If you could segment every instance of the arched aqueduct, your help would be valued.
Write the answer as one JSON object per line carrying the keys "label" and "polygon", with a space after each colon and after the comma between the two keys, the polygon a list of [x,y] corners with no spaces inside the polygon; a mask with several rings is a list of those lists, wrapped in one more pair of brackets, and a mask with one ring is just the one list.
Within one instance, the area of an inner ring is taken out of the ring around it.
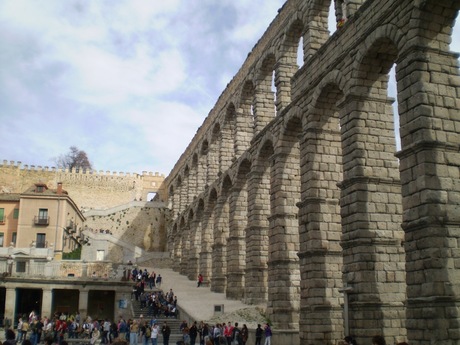
{"label": "arched aqueduct", "polygon": [[[457,54],[450,51],[452,29],[460,7],[459,0],[335,0],[337,21],[346,17],[344,25],[330,36],[327,23],[330,1],[312,0],[288,0],[253,49],[237,74],[228,85],[166,180],[174,216],[168,231],[168,244],[177,270],[193,279],[201,272],[210,283],[211,289],[252,304],[263,303],[276,329],[299,329],[300,344],[334,344],[349,332],[366,344],[373,334],[383,334],[388,341],[407,339],[410,344],[460,344],[460,83]],[[397,101],[388,96],[389,70],[396,64]],[[397,151],[394,130],[393,105],[395,101],[399,112],[401,149]],[[296,61],[299,42],[303,45],[303,66],[299,69]],[[272,92],[272,79],[277,92]]]}

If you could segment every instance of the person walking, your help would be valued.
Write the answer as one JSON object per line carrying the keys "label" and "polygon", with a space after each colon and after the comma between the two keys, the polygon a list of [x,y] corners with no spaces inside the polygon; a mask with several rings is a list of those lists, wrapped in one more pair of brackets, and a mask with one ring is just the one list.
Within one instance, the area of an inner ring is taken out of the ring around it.
{"label": "person walking", "polygon": [[152,345],[157,345],[158,338],[159,332],[159,331],[157,323],[154,323],[151,330],[151,337]]}
{"label": "person walking", "polygon": [[165,321],[162,327],[161,331],[163,338],[163,345],[169,345],[169,339],[171,332],[171,330],[166,321]]}
{"label": "person walking", "polygon": [[264,329],[265,327],[265,345],[271,345],[271,341],[272,331],[270,327],[269,323],[266,323]]}
{"label": "person walking", "polygon": [[245,345],[246,345],[247,339],[248,341],[249,331],[246,324],[243,324],[243,326],[241,330],[242,344]]}
{"label": "person walking", "polygon": [[262,329],[260,324],[258,324],[256,329],[255,336],[255,345],[261,345],[261,341],[263,333],[263,329]]}
{"label": "person walking", "polygon": [[130,335],[129,339],[130,345],[137,345],[138,343],[138,337],[137,337],[139,330],[139,326],[137,320],[132,320],[130,323],[129,330],[130,328]]}
{"label": "person walking", "polygon": [[200,287],[202,285],[203,281],[203,275],[200,273],[198,276],[197,283],[197,287]]}

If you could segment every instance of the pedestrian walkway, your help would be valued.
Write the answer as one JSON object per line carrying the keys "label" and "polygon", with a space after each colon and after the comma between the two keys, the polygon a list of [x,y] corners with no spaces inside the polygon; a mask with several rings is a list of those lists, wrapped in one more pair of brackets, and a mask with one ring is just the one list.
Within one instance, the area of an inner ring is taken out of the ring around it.
{"label": "pedestrian walkway", "polygon": [[247,305],[239,301],[226,299],[225,293],[211,292],[210,287],[197,287],[197,282],[189,280],[186,276],[181,275],[171,269],[155,269],[156,273],[161,275],[163,279],[161,287],[165,293],[171,289],[178,298],[179,311],[184,311],[194,320],[200,321],[203,320],[210,320],[215,315],[214,306],[223,306],[224,313],[230,313],[241,309],[255,307]]}

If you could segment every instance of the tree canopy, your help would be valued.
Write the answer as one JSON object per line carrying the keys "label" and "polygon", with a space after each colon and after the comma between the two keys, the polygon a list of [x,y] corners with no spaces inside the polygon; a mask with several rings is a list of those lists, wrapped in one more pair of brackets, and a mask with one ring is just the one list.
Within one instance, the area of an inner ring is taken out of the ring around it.
{"label": "tree canopy", "polygon": [[69,148],[69,152],[58,157],[56,160],[58,167],[66,168],[71,169],[87,169],[91,170],[92,166],[85,151],[79,150],[77,146],[72,146]]}

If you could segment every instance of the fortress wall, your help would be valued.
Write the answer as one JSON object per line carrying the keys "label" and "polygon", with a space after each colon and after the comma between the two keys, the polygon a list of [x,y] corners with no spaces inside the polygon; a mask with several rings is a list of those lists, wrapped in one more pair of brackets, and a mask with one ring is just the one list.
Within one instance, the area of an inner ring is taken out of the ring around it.
{"label": "fortress wall", "polygon": [[156,172],[154,173],[145,171],[141,174],[133,173],[102,171],[79,171],[58,169],[54,167],[26,165],[22,166],[21,162],[8,161],[4,160],[0,167],[0,192],[5,193],[20,193],[35,183],[40,182],[46,183],[49,188],[56,188],[58,182],[62,182],[65,190],[69,192],[69,194],[78,206],[85,208],[109,208],[135,200],[146,200],[148,193],[157,193],[160,200],[164,199],[164,194],[161,186],[165,176]]}

